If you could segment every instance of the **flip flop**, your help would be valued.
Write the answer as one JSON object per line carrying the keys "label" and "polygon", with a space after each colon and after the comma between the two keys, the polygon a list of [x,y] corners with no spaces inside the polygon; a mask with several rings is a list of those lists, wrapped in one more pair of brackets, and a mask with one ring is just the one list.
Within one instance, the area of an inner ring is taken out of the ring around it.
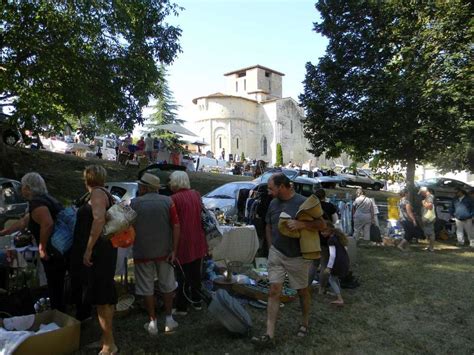
{"label": "flip flop", "polygon": [[261,309],[266,309],[267,307],[266,305],[258,301],[252,300],[250,302],[249,300],[249,305],[256,308]]}
{"label": "flip flop", "polygon": [[337,301],[334,301],[330,302],[331,305],[339,307],[343,307],[344,306],[344,302]]}

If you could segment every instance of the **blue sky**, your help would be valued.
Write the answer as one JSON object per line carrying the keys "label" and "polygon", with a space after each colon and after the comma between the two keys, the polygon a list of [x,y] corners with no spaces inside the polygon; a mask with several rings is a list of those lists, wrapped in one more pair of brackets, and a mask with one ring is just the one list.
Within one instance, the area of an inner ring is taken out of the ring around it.
{"label": "blue sky", "polygon": [[174,0],[181,6],[185,8],[178,17],[169,17],[168,22],[179,26],[182,30],[181,44],[183,51],[169,68],[168,82],[176,100],[182,107],[179,113],[180,119],[192,120],[191,99],[224,90],[225,86],[224,73],[244,67],[259,64],[284,73],[283,84],[283,97],[290,96],[297,100],[298,96],[303,90],[302,82],[305,74],[305,63],[309,61],[315,63],[324,53],[328,41],[312,30],[314,22],[319,18],[314,6],[315,1],[307,0]]}

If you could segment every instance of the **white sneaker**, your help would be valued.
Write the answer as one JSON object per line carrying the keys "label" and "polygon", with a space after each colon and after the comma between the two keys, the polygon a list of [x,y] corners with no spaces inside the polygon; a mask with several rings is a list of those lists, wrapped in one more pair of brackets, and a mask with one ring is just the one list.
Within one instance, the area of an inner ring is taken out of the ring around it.
{"label": "white sneaker", "polygon": [[144,324],[145,331],[146,330],[147,330],[149,334],[153,336],[158,334],[158,330],[157,323],[156,319]]}
{"label": "white sneaker", "polygon": [[179,324],[173,319],[169,320],[166,320],[165,325],[165,332],[171,332],[177,328]]}

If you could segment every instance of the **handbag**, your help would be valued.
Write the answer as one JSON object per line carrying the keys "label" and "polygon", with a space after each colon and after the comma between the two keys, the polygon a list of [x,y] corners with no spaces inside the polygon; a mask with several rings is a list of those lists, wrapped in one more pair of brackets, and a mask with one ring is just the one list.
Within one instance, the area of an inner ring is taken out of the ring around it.
{"label": "handbag", "polygon": [[370,229],[370,241],[378,243],[381,243],[382,241],[380,229],[377,225],[373,224],[371,224]]}
{"label": "handbag", "polygon": [[425,209],[423,213],[422,218],[423,223],[432,223],[435,221],[436,217],[435,213],[434,208],[430,209]]}
{"label": "handbag", "polygon": [[128,205],[123,202],[113,205],[106,211],[106,223],[103,228],[103,235],[108,239],[109,239],[116,234],[125,230],[129,228],[135,221],[137,217],[137,213]]}
{"label": "handbag", "polygon": [[130,227],[124,230],[113,235],[110,239],[111,244],[115,248],[127,248],[133,245],[134,243],[136,234],[133,226],[130,226]]}

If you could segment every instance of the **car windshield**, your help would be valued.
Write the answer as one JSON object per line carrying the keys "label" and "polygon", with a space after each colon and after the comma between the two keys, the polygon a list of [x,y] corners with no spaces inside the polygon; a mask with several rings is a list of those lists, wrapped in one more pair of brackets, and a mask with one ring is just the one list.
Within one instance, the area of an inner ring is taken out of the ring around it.
{"label": "car windshield", "polygon": [[249,189],[253,187],[254,187],[254,185],[249,183],[249,184],[228,183],[224,185],[220,187],[219,187],[205,195],[204,197],[209,198],[213,198],[232,199],[236,198],[238,191],[243,188],[247,188]]}
{"label": "car windshield", "polygon": [[[260,182],[263,183],[267,183],[269,179],[271,176],[280,171],[266,171],[260,178]],[[298,174],[298,171],[292,170],[284,169],[280,172],[282,172],[291,180],[295,178]]]}
{"label": "car windshield", "polygon": [[427,179],[419,181],[419,184],[424,185],[436,185],[438,181],[436,178],[429,178],[431,179]]}

